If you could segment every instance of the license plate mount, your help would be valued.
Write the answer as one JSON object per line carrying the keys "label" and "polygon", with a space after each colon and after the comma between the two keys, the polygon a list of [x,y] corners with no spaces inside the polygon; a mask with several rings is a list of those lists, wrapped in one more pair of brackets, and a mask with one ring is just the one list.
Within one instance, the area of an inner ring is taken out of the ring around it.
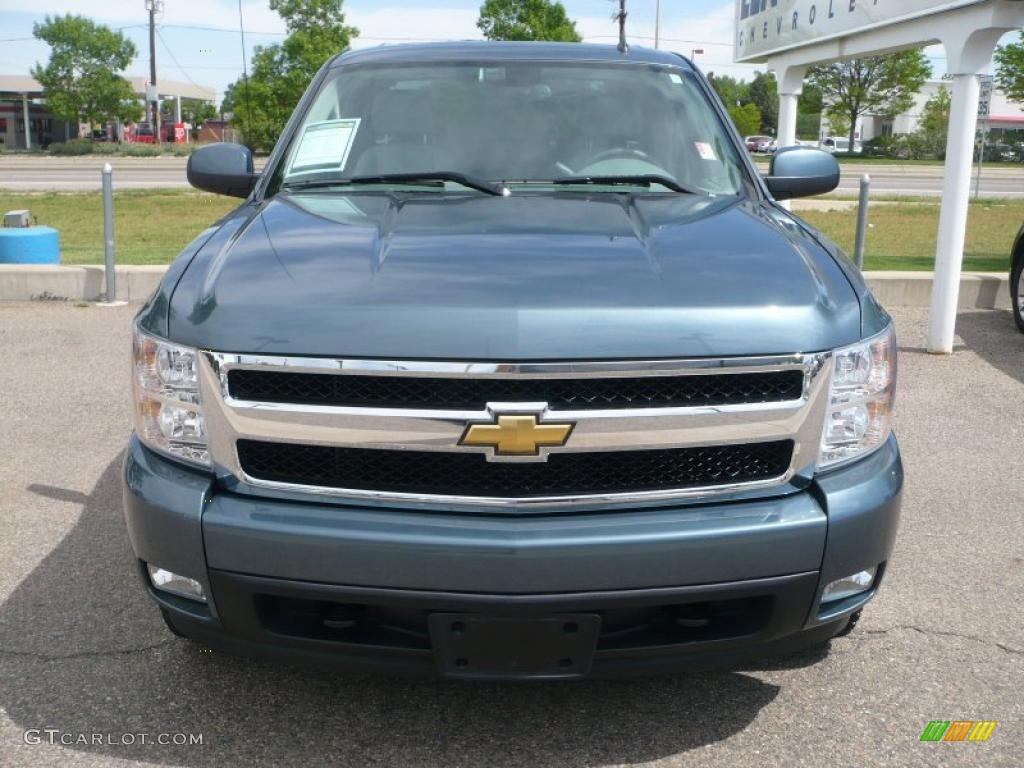
{"label": "license plate mount", "polygon": [[550,679],[583,677],[590,672],[600,630],[601,618],[599,614],[560,614],[535,617],[495,616],[476,614],[438,613],[429,616],[428,625],[437,664],[442,675],[453,678],[476,679]]}

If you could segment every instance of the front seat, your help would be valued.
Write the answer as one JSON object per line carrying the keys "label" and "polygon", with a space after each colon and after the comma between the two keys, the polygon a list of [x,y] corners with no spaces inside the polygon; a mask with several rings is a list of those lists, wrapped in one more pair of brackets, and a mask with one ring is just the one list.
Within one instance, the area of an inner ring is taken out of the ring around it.
{"label": "front seat", "polygon": [[367,176],[424,171],[453,170],[451,153],[437,146],[435,107],[427,91],[406,91],[393,89],[381,93],[375,98],[370,113],[370,126],[375,142],[361,154],[352,173],[356,176]]}

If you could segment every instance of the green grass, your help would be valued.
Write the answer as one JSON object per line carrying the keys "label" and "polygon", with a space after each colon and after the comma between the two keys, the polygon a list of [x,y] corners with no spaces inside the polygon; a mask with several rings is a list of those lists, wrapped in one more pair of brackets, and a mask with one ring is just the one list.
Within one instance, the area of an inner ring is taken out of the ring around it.
{"label": "green grass", "polygon": [[[865,270],[908,270],[927,271],[933,269],[940,207],[936,202],[904,201],[889,205],[875,206],[870,209],[865,258]],[[1010,252],[1016,235],[1024,222],[1024,201],[982,201],[971,204],[968,220],[964,265],[964,270],[1002,272],[1009,270]],[[852,254],[854,243],[857,212],[855,208],[848,211],[800,211],[799,215]]]}
{"label": "green grass", "polygon": [[[240,203],[234,199],[189,191],[165,190],[157,191],[126,191],[115,194],[115,239],[117,264],[167,264],[201,231]],[[897,203],[871,207],[865,268],[879,270],[932,270],[939,212],[938,200],[901,200]],[[52,226],[60,230],[62,258],[64,264],[98,264],[103,262],[102,204],[99,192],[18,194],[0,193],[0,211],[28,208],[39,223]],[[964,269],[975,271],[1007,271],[1013,240],[1024,221],[1024,201],[982,200],[970,206]],[[852,253],[856,221],[856,209],[845,211],[801,211],[800,216]]]}
{"label": "green grass", "polygon": [[850,155],[841,153],[837,153],[835,157],[840,164],[855,164],[890,165],[901,166],[905,165],[928,166],[944,166],[944,161],[936,159],[901,159],[888,157],[872,156],[867,156],[860,154],[854,154]]}
{"label": "green grass", "polygon": [[[857,165],[863,164],[878,165],[901,166],[913,165],[922,166],[944,166],[944,161],[932,159],[900,159],[875,156],[868,156],[856,154],[850,155],[839,153],[834,156],[841,166],[846,164]],[[1019,163],[1000,163],[986,161],[986,166],[991,165],[998,167],[1021,168]],[[754,155],[755,162],[762,164],[766,167],[770,160],[770,155]]]}
{"label": "green grass", "polygon": [[[197,234],[242,202],[232,198],[187,191],[162,190],[158,191],[127,191],[114,194],[115,257],[118,264],[165,264],[170,262]],[[101,264],[104,259],[102,198],[99,192],[16,194],[0,192],[0,210],[29,209],[38,224],[55,227],[60,232],[61,260],[63,264]]]}

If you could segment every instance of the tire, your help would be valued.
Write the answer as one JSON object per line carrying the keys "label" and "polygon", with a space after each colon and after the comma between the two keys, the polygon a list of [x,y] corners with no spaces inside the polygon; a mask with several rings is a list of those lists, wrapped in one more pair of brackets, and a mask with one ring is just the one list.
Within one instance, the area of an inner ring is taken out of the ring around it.
{"label": "tire", "polygon": [[1019,330],[1024,334],[1024,246],[1018,250],[1013,260],[1010,277],[1010,288],[1014,318]]}
{"label": "tire", "polygon": [[836,638],[846,637],[853,632],[862,614],[862,609],[856,611],[852,614],[850,616],[845,626],[833,636]]}

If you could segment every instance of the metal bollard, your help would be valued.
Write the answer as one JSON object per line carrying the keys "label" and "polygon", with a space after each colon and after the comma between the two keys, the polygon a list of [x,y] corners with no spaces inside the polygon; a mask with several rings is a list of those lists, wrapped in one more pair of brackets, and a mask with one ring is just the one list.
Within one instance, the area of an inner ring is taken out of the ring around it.
{"label": "metal bollard", "polygon": [[104,246],[105,254],[106,302],[110,303],[116,301],[116,282],[115,265],[112,184],[112,166],[106,162],[102,172],[103,207],[104,211]]}
{"label": "metal bollard", "polygon": [[866,238],[866,232],[868,224],[868,210],[871,179],[867,173],[861,177],[860,184],[859,202],[854,253],[854,259],[858,269],[863,269]]}
{"label": "metal bollard", "polygon": [[105,277],[106,285],[106,291],[105,300],[97,303],[97,306],[114,307],[126,305],[126,301],[117,301],[114,244],[113,208],[112,187],[112,166],[107,162],[102,171],[102,184],[104,223]]}

